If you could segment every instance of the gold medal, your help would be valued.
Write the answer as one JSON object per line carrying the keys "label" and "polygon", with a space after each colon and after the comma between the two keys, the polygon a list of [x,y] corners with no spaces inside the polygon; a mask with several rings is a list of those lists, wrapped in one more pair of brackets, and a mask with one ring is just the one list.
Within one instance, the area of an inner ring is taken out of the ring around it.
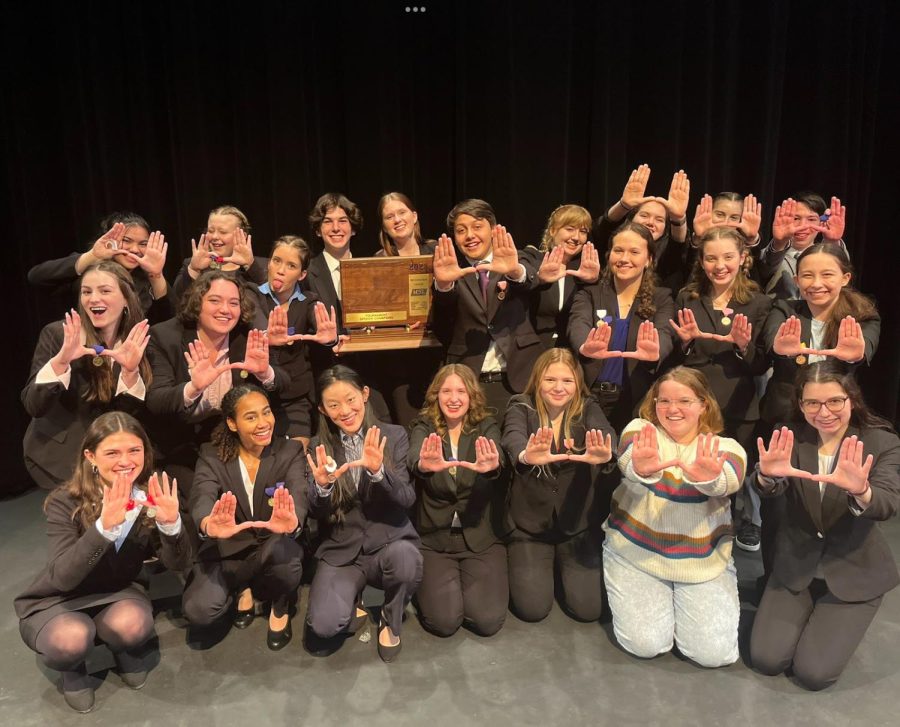
{"label": "gold medal", "polygon": [[99,356],[96,356],[92,358],[92,364],[96,367],[101,367],[105,364],[104,363],[103,357]]}
{"label": "gold medal", "polygon": [[[803,365],[807,363],[807,356],[802,353],[796,356],[795,361],[799,365]],[[800,345],[803,350],[807,347],[805,343],[801,342]]]}
{"label": "gold medal", "polygon": [[155,517],[157,513],[157,508],[155,507],[148,507],[147,510],[146,515],[150,518],[155,518]]}
{"label": "gold medal", "polygon": [[243,379],[247,379],[249,375],[248,371],[244,370],[241,370],[239,376]]}
{"label": "gold medal", "polygon": [[269,498],[268,500],[268,504],[270,507],[274,507],[275,502],[274,498]]}
{"label": "gold medal", "polygon": [[506,292],[504,290],[500,290],[497,295],[498,300],[502,301],[503,300],[504,300],[506,296]]}
{"label": "gold medal", "polygon": [[727,316],[723,316],[721,320],[722,325],[727,326],[729,326],[732,322],[731,318]]}

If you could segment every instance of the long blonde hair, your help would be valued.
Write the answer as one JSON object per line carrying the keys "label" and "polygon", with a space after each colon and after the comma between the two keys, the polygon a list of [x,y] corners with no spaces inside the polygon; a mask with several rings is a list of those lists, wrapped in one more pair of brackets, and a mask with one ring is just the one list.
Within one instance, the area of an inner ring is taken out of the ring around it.
{"label": "long blonde hair", "polygon": [[540,355],[535,363],[524,393],[531,397],[538,415],[539,427],[551,427],[552,423],[548,410],[540,394],[540,385],[544,376],[551,365],[559,363],[565,365],[572,371],[576,384],[576,390],[574,396],[565,408],[560,432],[562,439],[572,439],[572,425],[582,421],[587,400],[590,395],[585,384],[581,367],[576,361],[573,353],[568,348],[553,348],[545,351]]}

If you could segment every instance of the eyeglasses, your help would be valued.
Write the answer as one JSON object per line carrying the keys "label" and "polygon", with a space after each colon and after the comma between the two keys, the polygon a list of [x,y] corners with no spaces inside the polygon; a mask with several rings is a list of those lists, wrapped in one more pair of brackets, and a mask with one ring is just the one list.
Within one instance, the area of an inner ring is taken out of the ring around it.
{"label": "eyeglasses", "polygon": [[681,408],[688,408],[694,404],[703,402],[703,399],[691,398],[683,398],[674,400],[665,398],[658,398],[654,400],[657,406],[662,409],[667,409],[674,405],[675,405]]}
{"label": "eyeglasses", "polygon": [[832,413],[836,413],[842,410],[850,396],[836,397],[830,398],[824,401],[820,401],[812,399],[805,399],[800,401],[800,406],[803,412],[809,414],[817,414],[823,405]]}

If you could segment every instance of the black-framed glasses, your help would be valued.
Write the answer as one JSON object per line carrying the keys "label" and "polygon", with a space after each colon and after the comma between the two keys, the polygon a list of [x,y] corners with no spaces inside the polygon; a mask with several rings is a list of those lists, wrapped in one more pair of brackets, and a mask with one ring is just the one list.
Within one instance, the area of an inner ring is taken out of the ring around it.
{"label": "black-framed glasses", "polygon": [[804,399],[800,400],[800,406],[803,412],[809,414],[817,414],[823,405],[827,408],[829,412],[834,413],[840,412],[844,407],[850,396],[844,396],[842,397],[833,397],[823,401],[812,399]]}

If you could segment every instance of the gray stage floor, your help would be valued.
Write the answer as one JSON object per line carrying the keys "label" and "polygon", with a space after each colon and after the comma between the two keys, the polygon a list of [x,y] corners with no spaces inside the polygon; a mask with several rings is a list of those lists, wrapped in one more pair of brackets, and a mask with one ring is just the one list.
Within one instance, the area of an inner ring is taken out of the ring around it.
{"label": "gray stage floor", "polygon": [[[247,631],[230,630],[218,644],[205,650],[188,643],[186,625],[175,610],[174,581],[163,575],[155,586],[161,595],[156,622],[161,658],[144,689],[131,692],[109,668],[113,663],[108,651],[97,649],[89,664],[101,679],[94,713],[79,716],[67,708],[57,690],[55,673],[42,669],[37,658],[20,640],[11,601],[38,569],[46,557],[39,491],[0,502],[0,546],[4,575],[0,589],[0,725],[168,724],[173,725],[428,725],[582,725],[593,724],[803,725],[898,724],[897,696],[900,692],[900,593],[890,593],[840,683],[822,693],[808,693],[784,677],[764,677],[751,671],[744,660],[724,669],[703,670],[670,654],[648,661],[635,659],[616,647],[609,622],[579,625],[556,608],[542,624],[526,624],[510,616],[499,635],[485,640],[463,630],[447,640],[426,634],[413,617],[407,621],[400,660],[388,666],[377,657],[374,636],[367,644],[354,637],[328,658],[313,657],[302,648],[300,633],[306,600],[305,592],[291,645],[274,655],[265,648],[265,619],[258,619]],[[759,571],[758,560],[736,550],[744,598]],[[900,555],[900,520],[884,526],[895,554]],[[742,617],[743,648],[753,619],[753,604],[745,601]]]}

